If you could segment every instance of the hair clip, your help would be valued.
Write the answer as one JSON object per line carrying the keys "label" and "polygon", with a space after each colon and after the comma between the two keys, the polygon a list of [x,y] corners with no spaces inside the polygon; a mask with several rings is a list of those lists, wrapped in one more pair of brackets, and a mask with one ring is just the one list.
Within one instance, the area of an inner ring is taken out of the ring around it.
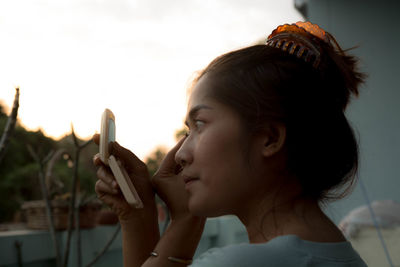
{"label": "hair clip", "polygon": [[321,48],[319,44],[322,41],[328,44],[330,43],[329,35],[317,25],[309,22],[299,22],[289,25],[290,24],[279,25],[268,37],[266,43],[269,46],[277,48],[303,59],[304,61],[312,64],[314,68],[317,68],[321,59]]}

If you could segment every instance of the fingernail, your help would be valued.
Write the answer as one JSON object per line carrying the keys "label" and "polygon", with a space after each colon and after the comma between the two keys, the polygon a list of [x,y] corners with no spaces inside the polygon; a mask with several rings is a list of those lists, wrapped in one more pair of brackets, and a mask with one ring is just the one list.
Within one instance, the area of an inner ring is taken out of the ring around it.
{"label": "fingernail", "polygon": [[112,187],[117,188],[117,182],[116,181],[112,181]]}

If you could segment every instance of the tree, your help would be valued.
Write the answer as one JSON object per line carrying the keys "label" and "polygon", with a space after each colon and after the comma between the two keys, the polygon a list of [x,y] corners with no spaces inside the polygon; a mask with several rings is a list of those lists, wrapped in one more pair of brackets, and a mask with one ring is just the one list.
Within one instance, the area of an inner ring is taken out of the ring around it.
{"label": "tree", "polygon": [[[33,160],[28,151],[27,146],[31,146],[33,150],[37,153],[39,158],[44,158],[51,151],[56,151],[62,148],[65,152],[65,156],[55,163],[52,174],[52,179],[59,181],[62,186],[58,191],[51,192],[51,197],[65,193],[70,191],[72,184],[73,166],[67,164],[73,161],[74,149],[74,145],[72,135],[67,135],[58,141],[44,135],[41,130],[35,131],[29,131],[19,124],[17,119],[13,135],[9,140],[7,148],[7,154],[0,163],[0,222],[12,221],[14,213],[20,209],[21,204],[25,201],[42,199],[38,177],[38,167]],[[80,192],[87,196],[94,195],[94,185],[96,180],[95,175],[96,169],[92,162],[92,157],[98,150],[97,146],[91,142],[82,152],[79,161]],[[9,117],[3,112],[3,108],[0,104],[0,129],[4,127]],[[80,144],[84,141],[79,140]]]}
{"label": "tree", "polygon": [[167,149],[166,148],[162,146],[159,146],[154,149],[154,150],[145,160],[146,165],[147,165],[150,176],[152,176],[155,174],[159,167],[162,161],[167,153]]}
{"label": "tree", "polygon": [[11,113],[6,122],[2,136],[0,138],[0,163],[4,156],[11,136],[12,136],[17,119],[18,110],[19,106],[19,89],[17,86],[13,105]]}
{"label": "tree", "polygon": [[182,128],[175,131],[175,140],[178,141],[186,135],[188,131],[186,127],[182,127]]}

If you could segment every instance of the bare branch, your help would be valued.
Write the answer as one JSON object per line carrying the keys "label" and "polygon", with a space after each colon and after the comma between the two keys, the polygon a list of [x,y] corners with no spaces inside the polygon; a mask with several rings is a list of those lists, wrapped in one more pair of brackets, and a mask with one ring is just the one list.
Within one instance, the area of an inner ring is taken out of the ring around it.
{"label": "bare branch", "polygon": [[19,89],[17,86],[15,96],[12,110],[7,120],[5,128],[0,140],[0,162],[1,162],[3,158],[11,136],[14,130],[16,124],[19,105]]}
{"label": "bare branch", "polygon": [[61,262],[59,247],[58,242],[56,236],[54,221],[52,212],[51,203],[51,202],[47,188],[45,183],[44,164],[45,161],[40,159],[38,155],[28,143],[27,148],[32,157],[38,165],[39,167],[39,180],[41,188],[42,194],[42,196],[45,202],[46,206],[46,217],[49,227],[50,234],[52,239],[56,257],[57,266],[60,266]]}
{"label": "bare branch", "polygon": [[93,142],[93,140],[91,139],[87,141],[82,145],[78,147],[81,149],[83,149],[84,148]]}
{"label": "bare branch", "polygon": [[75,209],[74,208],[75,214],[75,221],[76,239],[77,258],[77,267],[81,267],[82,265],[82,252],[81,243],[80,224],[80,216],[81,198],[79,194],[77,196],[77,201]]}
{"label": "bare branch", "polygon": [[[78,239],[77,247],[78,251],[77,256],[78,254],[78,265],[81,266],[81,249],[79,237],[80,233],[79,224],[79,208],[81,200],[79,197],[79,179],[78,175],[79,161],[81,150],[90,144],[93,140],[89,140],[82,145],[79,145],[79,141],[75,134],[73,124],[71,124],[71,131],[72,137],[74,141],[75,151],[73,177],[71,192],[71,197],[69,205],[68,223],[67,234],[67,239],[65,247],[63,265],[65,267],[67,267],[71,243],[72,230],[73,226],[74,218],[75,216],[75,229],[77,233]],[[76,203],[78,197],[78,207],[76,207]]]}
{"label": "bare branch", "polygon": [[[79,161],[81,149],[85,147],[89,142],[86,143],[82,146],[80,146],[77,138],[74,131],[73,125],[71,123],[71,129],[75,147],[75,154],[74,163],[73,178],[71,192],[71,197],[69,205],[68,223],[67,234],[67,242],[65,247],[64,256],[64,262],[62,266],[67,267],[71,241],[72,231],[74,219],[74,215],[75,206],[75,202],[77,198],[77,193],[79,185],[79,179],[78,175]],[[77,231],[79,231],[77,224],[76,227]]]}
{"label": "bare branch", "polygon": [[38,163],[41,164],[41,162],[36,152],[35,152],[30,144],[27,144],[27,147],[28,151],[33,159]]}
{"label": "bare branch", "polygon": [[75,206],[76,196],[78,181],[78,167],[79,163],[80,149],[76,148],[74,161],[74,165],[73,178],[71,192],[71,197],[69,205],[68,221],[67,236],[67,242],[65,247],[64,256],[63,267],[67,267],[71,241],[72,231],[74,219],[74,212]]}
{"label": "bare branch", "polygon": [[108,249],[111,245],[117,236],[120,230],[121,226],[119,223],[113,235],[105,245],[102,251],[88,264],[85,266],[88,267],[93,266],[107,251]]}
{"label": "bare branch", "polygon": [[44,158],[42,161],[42,164],[45,165],[46,165],[49,160],[50,160],[54,153],[54,150],[51,150]]}
{"label": "bare branch", "polygon": [[46,170],[45,180],[48,191],[50,192],[51,186],[52,175],[53,169],[55,164],[65,152],[65,149],[58,149],[54,154],[53,152],[52,156],[48,162]]}
{"label": "bare branch", "polygon": [[76,147],[79,147],[79,144],[76,136],[74,130],[73,124],[71,122],[71,134],[73,138],[74,144]]}

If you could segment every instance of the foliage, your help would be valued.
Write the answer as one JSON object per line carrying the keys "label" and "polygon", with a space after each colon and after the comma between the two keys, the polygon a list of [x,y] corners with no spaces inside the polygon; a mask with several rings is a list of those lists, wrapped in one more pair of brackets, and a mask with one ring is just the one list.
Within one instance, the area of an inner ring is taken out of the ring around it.
{"label": "foliage", "polygon": [[[162,161],[168,152],[166,148],[162,146],[157,146],[145,160],[145,162],[148,168],[151,177],[152,176],[153,176],[158,169]],[[186,135],[187,131],[188,130],[184,127],[180,129],[178,129],[175,133],[175,140],[177,141],[181,139],[182,137]]]}
{"label": "foliage", "polygon": [[[73,161],[74,153],[74,145],[72,135],[67,135],[57,141],[44,135],[41,130],[35,131],[29,131],[22,126],[18,121],[3,160],[0,164],[0,222],[8,221],[12,220],[13,215],[24,201],[42,199],[38,177],[38,167],[27,150],[27,145],[30,145],[40,158],[44,158],[48,153],[63,148],[67,156],[60,159],[54,166],[52,174],[52,180],[56,181],[60,186],[51,192],[51,197],[59,196],[70,191],[72,184],[72,166],[68,165]],[[95,175],[96,169],[92,162],[92,156],[98,152],[98,146],[92,143],[82,151],[80,155],[79,170],[80,192],[84,195],[89,196],[94,194]],[[159,146],[146,158],[145,162],[148,167],[150,175],[154,175],[167,152],[165,147]],[[0,103],[0,133],[3,131],[8,117]],[[177,141],[185,135],[187,129],[183,128],[175,131],[175,138]]]}
{"label": "foliage", "polygon": [[[42,199],[38,177],[38,167],[27,150],[27,146],[30,145],[40,158],[44,158],[49,152],[62,148],[67,152],[71,159],[74,155],[74,147],[71,135],[66,136],[58,141],[44,135],[41,130],[35,131],[29,131],[22,126],[18,122],[11,138],[5,156],[0,164],[0,222],[8,221],[12,220],[14,213],[19,209],[21,204],[25,201]],[[87,195],[94,195],[95,171],[95,167],[91,160],[98,149],[95,144],[91,144],[81,152],[79,170],[80,186],[81,192]],[[53,171],[52,179],[59,181],[61,186],[57,192],[53,192],[53,194],[62,194],[70,191],[72,179],[72,169],[68,164],[68,159],[61,158],[55,165]],[[3,130],[7,120],[7,116],[4,112],[3,108],[0,104],[0,135]]]}
{"label": "foliage", "polygon": [[146,159],[145,162],[148,168],[148,169],[150,176],[153,176],[155,174],[159,167],[161,163],[167,152],[167,150],[163,147],[160,146],[156,148],[155,149]]}
{"label": "foliage", "polygon": [[175,140],[177,141],[184,137],[187,133],[189,131],[185,128],[187,127],[184,127],[180,129],[175,132]]}

